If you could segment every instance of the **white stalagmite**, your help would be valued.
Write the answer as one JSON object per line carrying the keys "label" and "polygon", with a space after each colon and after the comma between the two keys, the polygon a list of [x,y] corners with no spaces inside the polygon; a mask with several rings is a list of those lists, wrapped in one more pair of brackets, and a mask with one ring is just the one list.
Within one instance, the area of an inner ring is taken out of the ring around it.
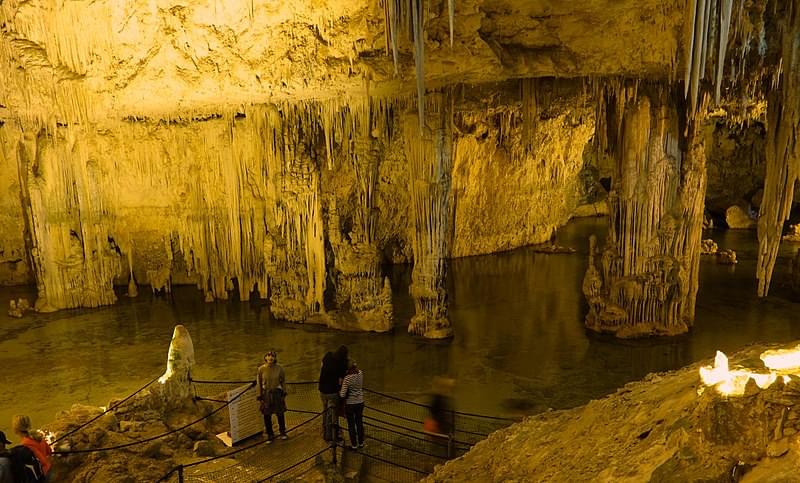
{"label": "white stalagmite", "polygon": [[159,384],[148,389],[150,397],[154,398],[162,406],[180,405],[189,401],[192,395],[191,373],[195,362],[195,356],[192,339],[187,329],[182,325],[177,325],[174,329],[172,338],[169,345],[166,369],[164,374],[158,380]]}

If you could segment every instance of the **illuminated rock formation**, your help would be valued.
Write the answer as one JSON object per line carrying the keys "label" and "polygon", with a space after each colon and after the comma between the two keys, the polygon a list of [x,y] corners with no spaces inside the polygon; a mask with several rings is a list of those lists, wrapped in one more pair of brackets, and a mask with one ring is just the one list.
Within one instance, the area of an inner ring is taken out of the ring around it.
{"label": "illuminated rock formation", "polygon": [[800,129],[800,39],[800,0],[790,0],[783,3],[781,11],[776,13],[780,26],[780,49],[781,69],[773,73],[771,81],[776,88],[771,90],[768,97],[765,187],[758,222],[759,247],[757,272],[759,297],[768,294],[783,229],[783,223],[788,219],[794,196],[794,186],[800,175],[800,143],[797,139],[797,134]]}
{"label": "illuminated rock formation", "polygon": [[[681,130],[674,93],[665,87],[628,84],[613,84],[605,87],[605,103],[601,104],[603,119],[597,123],[608,130],[599,132],[601,149],[607,150],[615,161],[612,191],[609,197],[611,213],[609,235],[599,261],[595,260],[594,248],[584,283],[584,293],[591,306],[585,323],[591,329],[627,337],[649,334],[673,334],[685,332],[693,321],[698,279],[705,183],[705,156],[701,139],[697,132],[697,122],[692,122],[686,134]],[[689,147],[683,153],[680,145]]]}
{"label": "illuminated rock formation", "polygon": [[429,97],[431,104],[426,122],[422,125],[410,115],[403,120],[407,154],[410,168],[410,187],[412,234],[414,262],[410,291],[415,303],[416,312],[409,325],[409,332],[431,338],[444,338],[452,336],[453,332],[448,316],[448,304],[445,286],[449,253],[449,242],[452,231],[451,200],[452,167],[453,163],[452,99],[449,93]]}
{"label": "illuminated rock formation", "polygon": [[157,385],[150,389],[150,393],[162,397],[164,405],[173,404],[182,404],[192,395],[191,374],[195,361],[193,342],[187,329],[182,325],[177,325],[174,329],[168,352],[166,371],[158,381]]}
{"label": "illuminated rock formation", "polygon": [[[693,249],[680,253],[664,245],[674,228],[676,244],[694,242],[695,209],[702,209],[704,174],[701,128],[711,96],[719,105],[714,122],[740,124],[758,117],[768,71],[782,79],[770,104],[768,173],[761,218],[760,278],[769,277],[788,201],[778,164],[792,165],[792,107],[797,94],[793,56],[794,1],[778,6],[760,0],[735,7],[730,0],[681,2],[592,0],[578,3],[473,1],[291,2],[193,0],[179,4],[155,4],[138,0],[54,3],[43,0],[7,0],[0,5],[0,215],[0,283],[37,282],[39,311],[114,303],[116,284],[133,296],[147,283],[154,293],[169,292],[174,284],[195,284],[207,301],[268,297],[273,315],[286,320],[381,331],[393,326],[384,262],[415,262],[413,290],[419,303],[413,333],[449,335],[445,286],[447,258],[490,253],[548,241],[571,216],[611,213],[615,231],[606,259],[622,256],[621,271],[602,283],[609,318],[661,326],[656,332],[675,333],[692,323],[697,261]],[[586,200],[613,165],[618,183],[670,184],[646,200],[615,189],[617,198]],[[651,144],[648,161],[624,152],[623,142],[635,150]],[[587,155],[592,134],[611,151]],[[765,18],[777,11],[785,25],[780,35]],[[671,300],[662,320],[650,305],[655,300]],[[641,95],[620,79],[648,79]],[[645,167],[652,179],[635,179],[629,169]],[[630,215],[647,222],[636,228],[622,220]],[[785,36],[780,55],[774,39]],[[629,277],[656,277],[647,283]],[[622,88],[591,89],[616,83]]]}

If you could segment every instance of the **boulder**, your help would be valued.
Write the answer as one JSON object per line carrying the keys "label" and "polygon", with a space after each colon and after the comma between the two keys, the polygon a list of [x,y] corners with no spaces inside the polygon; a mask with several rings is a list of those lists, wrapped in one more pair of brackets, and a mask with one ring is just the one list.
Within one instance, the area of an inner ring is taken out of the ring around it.
{"label": "boulder", "polygon": [[196,441],[193,448],[193,452],[195,456],[202,457],[209,457],[216,456],[216,450],[213,443],[207,440],[203,440],[201,441]]}
{"label": "boulder", "polygon": [[714,240],[710,239],[706,239],[701,241],[701,255],[715,255],[718,251],[718,246]]}
{"label": "boulder", "polygon": [[721,264],[729,265],[733,265],[738,263],[737,256],[735,251],[731,249],[723,250],[717,252],[717,262]]}
{"label": "boulder", "polygon": [[800,224],[793,224],[795,225],[790,225],[789,230],[782,238],[785,241],[800,242]]}
{"label": "boulder", "polygon": [[736,205],[732,205],[726,211],[726,222],[731,229],[754,229],[756,226],[756,220],[751,216],[749,212],[740,206]]}

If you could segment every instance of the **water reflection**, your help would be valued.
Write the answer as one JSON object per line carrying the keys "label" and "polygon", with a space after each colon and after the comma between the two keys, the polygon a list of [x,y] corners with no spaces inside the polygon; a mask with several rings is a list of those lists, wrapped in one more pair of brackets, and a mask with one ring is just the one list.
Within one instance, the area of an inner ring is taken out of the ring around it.
{"label": "water reflection", "polygon": [[[393,267],[390,271],[398,329],[390,334],[341,333],[313,326],[292,325],[273,320],[266,307],[245,303],[205,303],[193,287],[178,287],[173,300],[152,297],[146,290],[134,301],[122,297],[115,307],[31,315],[15,320],[0,314],[0,363],[3,369],[0,396],[0,429],[6,429],[14,412],[28,412],[38,424],[51,420],[56,412],[75,403],[103,405],[114,396],[125,396],[163,371],[173,326],[179,322],[187,326],[194,340],[197,364],[195,377],[206,379],[251,379],[266,349],[276,349],[290,379],[316,380],[323,353],[345,343],[363,368],[367,386],[424,400],[434,375],[450,375],[457,380],[454,399],[459,409],[494,414],[524,414],[579,405],[653,372],[670,370],[713,355],[716,348],[729,352],[755,341],[788,341],[800,338],[800,326],[793,321],[798,305],[790,301],[781,280],[791,247],[783,248],[771,298],[762,301],[755,298],[755,236],[753,232],[711,232],[721,248],[732,248],[738,251],[740,264],[734,269],[705,260],[702,265],[696,324],[691,334],[676,338],[625,342],[587,334],[583,327],[584,302],[580,291],[590,233],[604,237],[604,220],[592,219],[569,224],[559,235],[558,243],[578,249],[577,255],[544,255],[527,248],[496,255],[454,260],[448,286],[456,338],[450,343],[432,343],[409,336],[404,329],[414,310],[408,291],[410,267]],[[1,290],[0,303],[5,308],[12,297],[33,297],[30,287]]]}

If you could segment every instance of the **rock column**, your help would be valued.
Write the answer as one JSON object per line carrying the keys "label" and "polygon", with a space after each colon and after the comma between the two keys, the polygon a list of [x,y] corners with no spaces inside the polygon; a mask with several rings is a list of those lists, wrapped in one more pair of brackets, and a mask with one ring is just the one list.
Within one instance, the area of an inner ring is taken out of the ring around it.
{"label": "rock column", "polygon": [[404,120],[405,148],[410,167],[411,185],[411,212],[414,265],[410,290],[415,302],[416,312],[409,325],[409,332],[431,338],[446,338],[452,336],[453,332],[448,315],[448,305],[445,287],[452,223],[450,211],[451,197],[451,174],[454,155],[453,150],[451,109],[449,96],[435,95],[427,98],[432,107],[427,110],[425,123],[421,127],[415,116],[407,115]]}
{"label": "rock column", "polygon": [[614,160],[613,186],[610,195],[610,226],[605,248],[598,254],[593,252],[584,282],[584,292],[591,308],[585,320],[588,328],[599,332],[610,332],[622,337],[662,334],[666,335],[686,332],[693,321],[700,252],[703,206],[706,182],[704,149],[698,130],[700,119],[692,119],[686,128],[676,108],[680,95],[663,86],[623,85],[604,88],[598,131],[600,145]]}

